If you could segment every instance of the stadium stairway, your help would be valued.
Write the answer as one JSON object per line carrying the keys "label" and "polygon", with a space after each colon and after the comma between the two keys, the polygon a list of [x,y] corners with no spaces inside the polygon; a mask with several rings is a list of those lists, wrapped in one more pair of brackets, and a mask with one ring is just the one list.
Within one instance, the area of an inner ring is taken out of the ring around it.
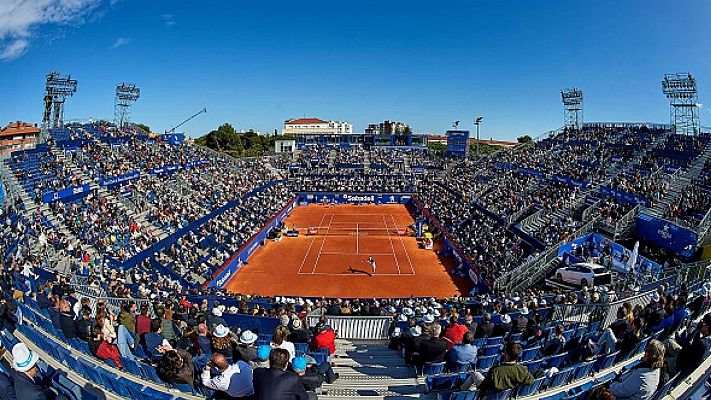
{"label": "stadium stairway", "polygon": [[680,171],[671,175],[673,179],[665,196],[650,209],[645,210],[655,217],[664,218],[664,217],[678,198],[686,189],[703,171],[707,161],[711,158],[711,143],[705,147],[703,152],[695,159],[691,163],[686,171]]}
{"label": "stadium stairway", "polygon": [[334,371],[341,376],[332,384],[324,384],[319,399],[324,400],[339,400],[355,398],[369,400],[388,400],[420,398],[425,388],[424,384],[417,377],[414,367],[407,365],[397,352],[389,349],[386,341],[364,341],[337,339],[337,350],[332,360],[334,367]]}

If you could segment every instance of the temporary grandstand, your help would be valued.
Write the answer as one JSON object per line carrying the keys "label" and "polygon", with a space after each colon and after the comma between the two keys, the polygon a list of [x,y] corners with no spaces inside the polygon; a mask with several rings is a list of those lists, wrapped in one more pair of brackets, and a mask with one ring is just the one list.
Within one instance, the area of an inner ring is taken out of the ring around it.
{"label": "temporary grandstand", "polygon": [[[74,123],[45,130],[46,141],[2,158],[0,173],[6,192],[2,208],[3,304],[1,342],[8,350],[21,341],[42,360],[36,366],[56,390],[71,399],[201,399],[215,395],[200,376],[211,354],[218,352],[214,339],[232,335],[228,360],[249,362],[237,347],[262,345],[287,349],[312,364],[330,366],[340,377],[311,391],[321,399],[585,399],[592,390],[647,365],[646,349],[656,339],[677,350],[699,345],[709,355],[707,315],[711,292],[708,250],[711,214],[711,134],[681,135],[664,124],[588,123],[551,132],[529,143],[463,159],[426,151],[420,146],[352,146],[349,142],[310,144],[294,154],[238,159],[166,135],[154,137],[128,124]],[[711,357],[680,365],[668,354],[668,379],[653,390],[655,399],[682,399],[703,391],[711,373]],[[532,381],[499,391],[468,386],[474,377],[515,361],[524,366]],[[294,276],[285,273],[289,252],[261,273],[252,285],[235,285],[253,273],[263,253],[302,239],[308,249]],[[151,319],[159,325],[162,338],[187,354],[187,382],[165,371],[168,357],[146,340]],[[612,284],[557,281],[555,269],[593,261],[614,274]],[[429,252],[430,260],[443,259],[441,271],[457,293],[434,293],[434,276],[415,273],[435,266],[419,264],[409,251]],[[345,249],[323,245],[329,237],[364,258],[359,275],[353,265],[323,267],[317,258]],[[425,352],[430,346],[460,346],[459,328],[472,333],[477,359],[458,363],[449,352]],[[342,278],[350,285],[371,285],[367,296],[326,295],[326,286]],[[298,224],[294,209],[322,209],[321,222]],[[77,328],[83,314],[97,321],[103,340]],[[291,292],[255,295],[278,279],[293,283]],[[310,338],[327,331],[337,334],[334,350]],[[501,356],[508,344],[519,343],[523,350],[516,361]],[[392,295],[389,286],[417,286],[417,296]],[[624,321],[624,341],[606,341]],[[437,252],[416,246],[425,238],[435,240]],[[311,253],[316,258],[307,274],[302,269]],[[361,216],[376,207],[382,210],[371,219]],[[6,379],[17,375],[1,363]],[[335,212],[342,203],[356,211]],[[358,220],[333,216],[361,214]],[[9,350],[4,360],[17,366]],[[378,247],[360,251],[378,239]]]}

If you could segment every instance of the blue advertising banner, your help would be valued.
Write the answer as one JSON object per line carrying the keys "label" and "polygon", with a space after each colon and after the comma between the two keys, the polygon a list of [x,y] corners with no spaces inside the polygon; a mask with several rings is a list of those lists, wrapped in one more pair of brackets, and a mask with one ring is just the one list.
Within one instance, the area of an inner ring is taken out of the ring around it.
{"label": "blue advertising banner", "polygon": [[697,249],[698,236],[696,232],[690,230],[679,226],[667,220],[659,219],[640,212],[636,222],[636,234],[641,237],[659,246],[670,250],[687,259],[693,257]]}
{"label": "blue advertising banner", "polygon": [[193,168],[199,166],[205,165],[209,163],[207,160],[196,160],[194,161],[186,162],[184,165],[185,168]]}
{"label": "blue advertising banner", "polygon": [[536,177],[540,179],[545,177],[545,173],[541,172],[541,171],[529,168],[520,167],[516,170],[521,173],[531,175]]}
{"label": "blue advertising banner", "polygon": [[515,165],[511,163],[502,162],[498,162],[494,164],[495,169],[496,168],[506,170],[511,170],[515,169]]}
{"label": "blue advertising banner", "polygon": [[176,164],[172,165],[166,166],[165,167],[155,168],[150,169],[149,173],[153,175],[172,174],[176,172],[180,169],[180,166]]}
{"label": "blue advertising banner", "polygon": [[[558,248],[557,255],[565,258],[565,254],[574,254],[577,247],[581,246],[586,249],[586,253],[594,257],[600,257],[604,254],[609,254],[610,258],[610,263],[609,267],[616,272],[621,273],[629,273],[629,260],[632,255],[633,251],[615,242],[609,238],[599,233],[591,233],[575,239],[562,245]],[[635,264],[634,272],[638,273],[657,274],[663,269],[661,265],[643,256],[638,254]],[[581,262],[574,258],[570,258],[571,262]]]}
{"label": "blue advertising banner", "polygon": [[603,197],[613,197],[622,202],[630,204],[642,204],[649,207],[649,201],[646,197],[633,194],[628,192],[610,188],[605,186],[600,186],[600,195]]}
{"label": "blue advertising banner", "polygon": [[44,193],[41,200],[45,203],[50,203],[56,201],[64,201],[64,202],[78,198],[86,196],[90,192],[90,188],[89,184],[84,184],[84,185],[72,187],[60,190],[60,191]]}
{"label": "blue advertising banner", "polygon": [[169,143],[170,145],[175,146],[182,145],[184,141],[185,135],[184,133],[167,133],[161,135],[161,139],[165,142]]}
{"label": "blue advertising banner", "polygon": [[126,174],[112,177],[103,179],[100,180],[100,185],[105,187],[111,188],[131,180],[140,179],[140,172],[134,170],[133,172]]}
{"label": "blue advertising banner", "polygon": [[446,154],[449,156],[465,157],[468,155],[469,147],[469,140],[470,132],[467,130],[451,130],[446,132],[447,142],[447,147]]}
{"label": "blue advertising banner", "polygon": [[577,187],[585,189],[589,186],[589,182],[584,181],[572,178],[567,176],[557,175],[552,175],[551,178],[553,181],[565,184],[572,187]]}
{"label": "blue advertising banner", "polygon": [[298,194],[299,201],[303,202],[312,203],[350,204],[358,204],[362,203],[377,204],[406,204],[411,200],[412,196],[410,193],[404,194],[360,193],[312,193],[308,192]]}

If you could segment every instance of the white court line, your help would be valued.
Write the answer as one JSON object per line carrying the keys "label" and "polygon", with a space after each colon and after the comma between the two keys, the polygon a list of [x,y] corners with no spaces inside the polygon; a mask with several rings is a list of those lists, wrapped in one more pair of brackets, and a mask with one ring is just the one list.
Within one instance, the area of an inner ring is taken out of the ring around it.
{"label": "white court line", "polygon": [[356,223],[356,254],[359,254],[359,246],[358,229],[358,223]]}
{"label": "white court line", "polygon": [[[310,252],[314,242],[315,241],[317,236],[314,236],[305,254],[299,269],[297,273],[301,273],[301,271]],[[319,224],[320,225],[322,224],[324,219],[325,219],[326,214],[323,214],[322,218]]]}
{"label": "white court line", "polygon": [[[399,235],[400,237],[401,244],[404,250],[411,268],[413,274],[415,274],[414,267],[412,263],[408,252],[405,246],[404,241],[401,235]],[[392,214],[389,214],[394,226],[396,226],[396,223]]]}
{"label": "white court line", "polygon": [[[351,272],[332,273],[320,272],[307,273],[309,272],[300,272],[299,275],[319,275],[334,276],[355,275],[359,275]],[[378,273],[369,277],[380,276],[413,276],[416,274],[414,273],[404,273],[400,274],[396,273]]]}
{"label": "white court line", "polygon": [[[359,256],[364,254],[357,253],[337,252],[323,252],[320,254],[325,255],[334,255],[355,256]],[[367,255],[376,256],[392,256],[392,253],[370,253]]]}
{"label": "white court line", "polygon": [[[315,273],[315,272],[319,258],[320,258],[325,242],[328,236],[328,228],[327,227],[325,236],[323,238],[322,244],[320,248],[318,253],[317,258],[312,269],[312,274]],[[331,220],[333,219],[333,215],[331,215],[331,217],[329,221],[329,228],[330,226]]]}
{"label": "white court line", "polygon": [[401,273],[401,271],[398,258],[395,252],[394,246],[392,240],[386,218],[385,219],[385,214],[380,215],[382,216],[386,231],[388,235],[388,239],[391,245],[392,253],[393,256],[395,260],[399,275]]}

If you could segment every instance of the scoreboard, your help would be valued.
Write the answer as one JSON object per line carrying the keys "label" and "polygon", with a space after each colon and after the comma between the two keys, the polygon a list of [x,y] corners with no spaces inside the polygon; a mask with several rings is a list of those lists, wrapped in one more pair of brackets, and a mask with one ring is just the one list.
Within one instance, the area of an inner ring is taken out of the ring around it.
{"label": "scoreboard", "polygon": [[469,149],[469,138],[470,132],[467,130],[450,130],[446,132],[447,142],[447,149],[446,154],[449,156],[463,157],[467,157]]}

